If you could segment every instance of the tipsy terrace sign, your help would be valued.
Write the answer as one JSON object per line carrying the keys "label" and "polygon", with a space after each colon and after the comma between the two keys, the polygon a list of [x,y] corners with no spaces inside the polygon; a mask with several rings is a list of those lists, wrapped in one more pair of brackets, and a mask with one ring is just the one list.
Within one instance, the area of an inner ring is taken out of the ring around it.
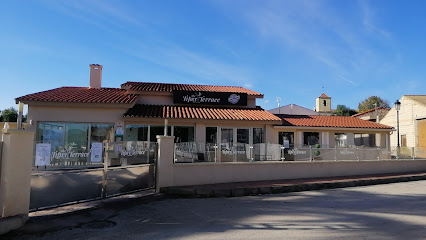
{"label": "tipsy terrace sign", "polygon": [[219,92],[194,91],[181,91],[175,90],[177,91],[173,91],[173,95],[174,103],[183,104],[209,105],[228,105],[247,106],[247,93]]}

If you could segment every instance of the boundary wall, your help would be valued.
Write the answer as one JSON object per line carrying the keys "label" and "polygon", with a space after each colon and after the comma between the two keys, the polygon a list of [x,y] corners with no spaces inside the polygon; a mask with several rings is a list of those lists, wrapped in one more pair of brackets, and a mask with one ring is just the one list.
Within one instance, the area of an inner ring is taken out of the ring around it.
{"label": "boundary wall", "polygon": [[354,161],[348,160],[344,161],[324,160],[320,162],[253,162],[217,163],[174,163],[173,158],[173,137],[157,136],[159,147],[158,162],[157,191],[165,187],[185,186],[223,183],[256,181],[290,179],[296,179],[347,176],[352,176],[374,174],[399,173],[426,171],[426,160],[372,160]]}

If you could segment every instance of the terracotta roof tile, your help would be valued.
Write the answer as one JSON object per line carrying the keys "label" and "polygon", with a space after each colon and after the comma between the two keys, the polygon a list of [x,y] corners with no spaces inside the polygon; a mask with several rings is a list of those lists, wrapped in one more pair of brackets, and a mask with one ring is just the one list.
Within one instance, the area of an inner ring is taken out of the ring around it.
{"label": "terracotta roof tile", "polygon": [[352,117],[348,116],[325,116],[317,115],[313,116],[301,115],[281,115],[277,114],[277,116],[281,118],[283,122],[283,126],[311,127],[326,127],[349,128],[357,128],[380,129],[392,129],[392,127],[385,125]]}
{"label": "terracotta roof tile", "polygon": [[323,92],[319,98],[332,98],[330,97],[324,93]]}
{"label": "terracotta roof tile", "polygon": [[235,120],[258,121],[280,121],[280,118],[260,108],[218,108],[210,107],[188,106],[179,106],[157,105],[146,105],[136,104],[133,108],[129,109],[123,116],[128,117],[160,118],[181,119],[192,119],[215,120]]}
{"label": "terracotta roof tile", "polygon": [[218,86],[204,85],[182,84],[160,83],[138,82],[126,82],[120,86],[125,89],[137,91],[147,91],[168,92],[172,92],[173,90],[192,91],[198,91],[219,92],[227,92],[246,93],[253,96],[263,96],[263,94],[241,87],[229,86]]}
{"label": "terracotta roof tile", "polygon": [[122,104],[126,104],[133,103],[139,96],[132,94],[127,94],[127,91],[123,89],[113,88],[100,88],[100,89],[84,87],[63,87],[50,90],[27,95],[14,99],[17,101],[28,101],[51,102],[58,102],[81,103],[103,103]]}
{"label": "terracotta roof tile", "polygon": [[373,109],[372,109],[364,112],[353,115],[351,116],[353,117],[357,117],[373,112],[377,110],[384,110],[389,111],[390,109],[391,108],[378,107]]}

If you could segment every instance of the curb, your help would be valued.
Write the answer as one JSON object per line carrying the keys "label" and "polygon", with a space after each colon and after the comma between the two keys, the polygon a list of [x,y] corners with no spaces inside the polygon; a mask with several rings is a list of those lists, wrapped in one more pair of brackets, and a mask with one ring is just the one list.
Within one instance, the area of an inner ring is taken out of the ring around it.
{"label": "curb", "polygon": [[350,187],[384,184],[412,181],[426,180],[426,174],[422,174],[420,175],[393,177],[387,177],[365,178],[346,180],[332,180],[309,183],[289,184],[283,184],[278,186],[272,185],[273,186],[251,187],[216,188],[190,187],[170,187],[162,188],[160,192],[169,197],[211,198],[230,197],[236,197],[283,193],[307,191],[327,189],[343,188]]}

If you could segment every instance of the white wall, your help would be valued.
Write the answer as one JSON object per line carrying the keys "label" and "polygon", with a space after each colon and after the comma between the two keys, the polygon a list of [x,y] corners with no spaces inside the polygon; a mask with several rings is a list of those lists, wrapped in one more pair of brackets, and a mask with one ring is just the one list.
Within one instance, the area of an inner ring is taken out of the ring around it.
{"label": "white wall", "polygon": [[[238,182],[270,180],[312,178],[362,175],[373,174],[396,173],[422,171],[426,170],[426,160],[387,160],[381,161],[368,161],[312,162],[267,162],[245,163],[207,163],[185,164],[174,164],[172,169],[173,173],[168,175],[173,177],[169,182],[170,186],[179,186],[208,184]],[[160,173],[163,170],[159,169]]]}
{"label": "white wall", "polygon": [[[400,135],[406,135],[407,143],[407,147],[417,147],[417,138],[416,119],[426,118],[426,106],[418,102],[413,100],[406,96],[401,96],[403,97],[399,100],[401,103],[401,107],[399,113],[399,119]],[[397,125],[397,112],[393,106],[391,110],[380,120],[380,123],[383,124],[394,127],[396,129]],[[390,137],[390,142],[391,146],[397,146],[397,131],[395,130]]]}

